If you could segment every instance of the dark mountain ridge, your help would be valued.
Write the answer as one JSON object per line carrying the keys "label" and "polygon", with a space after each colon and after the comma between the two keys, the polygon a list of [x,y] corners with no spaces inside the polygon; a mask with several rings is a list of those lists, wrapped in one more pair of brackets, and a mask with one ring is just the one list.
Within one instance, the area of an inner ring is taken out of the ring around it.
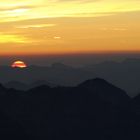
{"label": "dark mountain ridge", "polygon": [[[123,103],[126,99],[126,101],[129,100],[130,96],[129,98],[125,91],[109,83],[103,79],[97,78],[96,79],[88,80],[79,85],[78,87],[82,87],[88,90],[89,90],[94,93],[97,93],[100,98],[104,99],[102,100],[111,101],[113,103]],[[102,94],[104,93],[104,90],[106,94]]]}
{"label": "dark mountain ridge", "polygon": [[[131,100],[125,91],[118,88],[106,81],[99,78],[88,80],[74,87],[61,87],[63,86],[56,87],[52,87],[45,85],[33,88],[27,91],[23,91],[12,89],[7,89],[1,86],[0,91],[0,105],[7,115],[16,120],[19,125],[25,130],[25,134],[30,138],[54,140],[58,139],[65,140],[65,139],[69,140],[73,139],[74,140],[80,139],[83,140],[87,139],[106,140],[110,139],[115,140],[123,138],[130,138],[121,133],[125,130],[122,119],[129,116],[122,115],[124,111],[122,108],[125,104],[129,104]],[[116,138],[116,132],[118,136]],[[8,129],[8,127],[5,128]]]}

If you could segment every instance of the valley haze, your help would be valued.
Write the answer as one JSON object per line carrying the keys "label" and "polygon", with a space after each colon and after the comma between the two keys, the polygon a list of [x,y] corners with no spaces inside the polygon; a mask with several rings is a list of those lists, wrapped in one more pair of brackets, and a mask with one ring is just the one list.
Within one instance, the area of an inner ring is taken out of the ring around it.
{"label": "valley haze", "polygon": [[52,65],[48,66],[41,66],[33,65],[23,69],[17,68],[12,68],[9,66],[0,66],[0,82],[4,84],[8,87],[25,90],[32,88],[35,83],[35,85],[48,84],[54,86],[75,86],[84,81],[93,78],[100,77],[114,84],[123,89],[131,96],[135,96],[139,93],[140,87],[139,88],[140,78],[140,59],[138,58],[130,58],[119,62],[115,61],[106,61],[83,66],[75,67],[61,63],[53,63]]}

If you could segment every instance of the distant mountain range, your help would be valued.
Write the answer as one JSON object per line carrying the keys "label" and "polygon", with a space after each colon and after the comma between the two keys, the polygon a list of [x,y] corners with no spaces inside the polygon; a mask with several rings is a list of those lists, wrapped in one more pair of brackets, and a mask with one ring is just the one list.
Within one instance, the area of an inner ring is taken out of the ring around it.
{"label": "distant mountain range", "polygon": [[140,129],[140,94],[134,98],[130,98],[125,91],[100,78],[93,79],[87,80],[74,87],[62,87],[64,86],[51,87],[47,85],[41,85],[26,91],[17,90],[13,89],[8,89],[1,85],[0,86],[0,136],[2,139],[5,135],[9,138],[19,139],[54,140],[86,140],[84,139],[93,140],[130,140],[134,139],[135,140],[140,139],[139,131]]}
{"label": "distant mountain range", "polygon": [[30,89],[36,87],[43,85],[47,85],[51,87],[56,87],[57,85],[50,83],[44,80],[38,80],[40,81],[36,81],[32,83],[28,84],[26,84],[22,82],[16,81],[12,81],[5,83],[4,84],[5,87],[7,88],[11,88],[19,90],[25,90],[25,91]]}
{"label": "distant mountain range", "polygon": [[126,59],[126,60],[122,62],[118,62],[110,61],[100,63],[81,67],[77,68],[65,65],[61,63],[55,63],[48,67],[42,66],[31,66],[27,68],[23,69],[21,69],[15,68],[15,69],[5,66],[0,66],[0,82],[4,84],[7,87],[18,89],[29,89],[39,85],[44,84],[45,85],[49,83],[53,86],[59,85],[60,86],[75,86],[84,81],[92,78],[101,77],[123,89],[131,96],[133,96],[137,95],[140,90],[139,84],[140,82],[140,59]]}

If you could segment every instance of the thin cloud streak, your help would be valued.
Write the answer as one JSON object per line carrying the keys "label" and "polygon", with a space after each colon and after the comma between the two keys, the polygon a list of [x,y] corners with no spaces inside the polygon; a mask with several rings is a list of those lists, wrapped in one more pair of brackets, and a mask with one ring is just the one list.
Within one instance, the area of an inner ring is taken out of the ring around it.
{"label": "thin cloud streak", "polygon": [[[140,3],[139,1],[135,1],[127,0],[129,1],[124,0],[115,2],[112,0],[108,1],[108,0],[64,0],[56,0],[52,1],[46,0],[45,0],[38,2],[36,0],[34,4],[32,0],[30,3],[27,3],[27,1],[25,1],[26,4],[21,5],[21,3],[17,4],[13,2],[13,5],[9,6],[11,5],[3,6],[5,7],[0,6],[0,20],[1,22],[10,21],[24,20],[26,19],[49,18],[68,17],[89,17],[104,16],[109,15],[113,13],[123,12],[140,11],[139,5]],[[24,2],[23,0],[22,3]]]}
{"label": "thin cloud streak", "polygon": [[31,24],[33,25],[28,25],[18,26],[15,28],[21,28],[25,29],[32,28],[39,28],[52,27],[56,26],[56,24]]}

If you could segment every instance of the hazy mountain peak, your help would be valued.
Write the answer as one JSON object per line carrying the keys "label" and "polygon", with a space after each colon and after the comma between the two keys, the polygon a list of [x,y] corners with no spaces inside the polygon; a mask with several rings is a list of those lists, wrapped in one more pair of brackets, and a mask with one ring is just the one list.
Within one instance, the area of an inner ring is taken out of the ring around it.
{"label": "hazy mountain peak", "polygon": [[26,90],[28,85],[26,85],[26,84],[19,81],[10,81],[6,83],[3,85],[7,88],[12,88],[20,90]]}
{"label": "hazy mountain peak", "polygon": [[87,87],[91,86],[100,85],[98,86],[105,85],[109,85],[109,83],[105,80],[101,78],[97,78],[93,79],[87,80],[79,85],[80,86],[85,87],[89,86]]}
{"label": "hazy mountain peak", "polygon": [[57,63],[53,63],[52,66],[54,68],[64,68],[62,69],[67,68],[71,68],[71,67],[62,63],[58,62]]}
{"label": "hazy mountain peak", "polygon": [[37,81],[36,81],[32,83],[31,82],[30,88],[38,87],[43,85],[46,86],[44,85],[51,87],[55,87],[56,85],[45,80],[39,80]]}
{"label": "hazy mountain peak", "polygon": [[128,58],[123,61],[123,62],[128,63],[135,63],[140,62],[140,59],[138,58]]}

